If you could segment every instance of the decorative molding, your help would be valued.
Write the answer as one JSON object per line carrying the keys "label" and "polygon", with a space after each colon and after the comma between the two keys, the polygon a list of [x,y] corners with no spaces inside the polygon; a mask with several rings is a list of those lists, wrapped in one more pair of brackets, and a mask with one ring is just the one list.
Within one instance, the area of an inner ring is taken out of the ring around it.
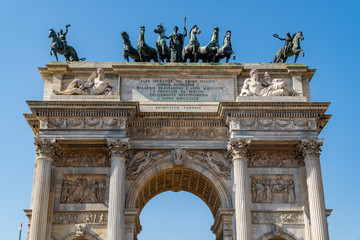
{"label": "decorative molding", "polygon": [[129,155],[130,145],[128,141],[128,139],[107,139],[107,142],[108,150],[110,154],[111,158],[118,157],[125,158],[123,159],[128,159]]}
{"label": "decorative molding", "polygon": [[39,138],[34,138],[34,144],[36,149],[36,153],[37,157],[43,158],[48,158],[53,160],[59,157],[61,153],[61,149],[59,145],[56,141],[55,139]]}
{"label": "decorative molding", "polygon": [[215,172],[217,176],[222,177],[226,179],[230,179],[231,175],[231,168],[229,163],[226,159],[226,152],[225,154],[220,152],[214,151],[192,151],[187,153],[186,158],[188,160],[192,160],[199,161],[202,163],[204,163],[211,169]]}
{"label": "decorative molding", "polygon": [[175,148],[177,149],[171,150],[172,158],[173,156],[174,167],[179,167],[183,166],[183,164],[186,154],[186,150],[184,150],[180,148]]}
{"label": "decorative molding", "polygon": [[228,137],[228,129],[225,127],[220,128],[206,127],[132,127],[130,131],[131,138],[154,138],[177,139],[207,139],[211,138],[222,139]]}
{"label": "decorative molding", "polygon": [[296,198],[295,197],[295,187],[293,177],[293,175],[257,175],[250,175],[251,183],[251,188],[252,202],[255,203],[295,203]]}
{"label": "decorative molding", "polygon": [[229,153],[232,157],[234,159],[243,159],[248,160],[250,146],[251,144],[251,139],[230,139],[229,144],[228,142],[227,148]]}
{"label": "decorative molding", "polygon": [[267,224],[271,223],[290,224],[304,224],[304,216],[303,212],[295,211],[253,211],[251,212],[252,216],[252,223],[255,224]]}
{"label": "decorative molding", "polygon": [[126,119],[116,118],[93,117],[87,117],[79,118],[75,117],[71,118],[58,117],[60,118],[56,118],[42,119],[40,121],[40,128],[45,129],[87,129],[126,129]]}
{"label": "decorative molding", "polygon": [[299,159],[298,156],[295,151],[250,151],[249,161],[248,163],[248,167],[266,167],[287,168],[303,166],[304,162]]}
{"label": "decorative molding", "polygon": [[52,223],[55,224],[77,224],[81,223],[92,224],[102,224],[107,223],[108,219],[108,213],[104,211],[94,211],[90,212],[54,212],[53,216],[53,220]]}
{"label": "decorative molding", "polygon": [[79,175],[72,174],[70,175],[64,175],[61,190],[60,203],[65,204],[69,203],[74,204],[78,203],[82,204],[87,203],[105,203],[106,181],[106,175],[85,174]]}
{"label": "decorative molding", "polygon": [[61,156],[54,163],[55,166],[60,167],[109,167],[110,165],[109,160],[109,156],[108,152],[100,151],[94,151],[84,150],[82,151],[64,151]]}
{"label": "decorative molding", "polygon": [[258,119],[255,118],[251,119],[231,119],[231,130],[316,130],[316,119],[303,119],[281,118],[264,118]]}
{"label": "decorative molding", "polygon": [[137,153],[136,153],[129,163],[126,170],[128,179],[134,179],[145,169],[152,163],[158,161],[168,158],[170,156],[170,152],[166,152],[164,151],[160,152],[156,151],[141,151]]}
{"label": "decorative molding", "polygon": [[302,139],[298,145],[297,148],[299,155],[299,156],[303,156],[305,160],[306,159],[311,158],[311,159],[316,158],[318,159],[320,157],[321,147],[323,144],[323,139]]}

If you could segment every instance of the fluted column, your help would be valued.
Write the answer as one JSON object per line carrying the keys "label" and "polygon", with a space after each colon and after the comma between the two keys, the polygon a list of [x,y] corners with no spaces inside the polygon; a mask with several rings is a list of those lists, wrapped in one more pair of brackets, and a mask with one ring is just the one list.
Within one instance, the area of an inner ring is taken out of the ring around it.
{"label": "fluted column", "polygon": [[250,192],[248,171],[247,166],[248,156],[248,152],[250,144],[250,140],[246,139],[231,139],[228,145],[228,150],[232,156],[233,160],[234,175],[235,205],[235,216],[236,236],[236,240],[252,240],[251,213]]}
{"label": "fluted column", "polygon": [[47,218],[50,186],[51,168],[53,159],[59,154],[59,147],[55,140],[50,140],[43,138],[35,138],[34,142],[36,149],[37,172],[35,179],[35,186],[33,200],[31,221],[30,232],[29,240],[43,240],[45,239],[47,224]]}
{"label": "fluted column", "polygon": [[329,240],[326,217],[325,210],[325,204],[323,186],[321,173],[320,160],[320,155],[321,147],[323,142],[322,139],[306,139],[301,141],[298,148],[303,155],[305,164],[307,180],[308,194],[309,205],[310,215],[311,235],[313,240]]}
{"label": "fluted column", "polygon": [[126,160],[128,156],[128,152],[129,148],[128,139],[108,139],[107,142],[108,147],[111,157],[111,164],[110,183],[109,198],[108,221],[108,240],[125,240],[125,223],[124,219],[125,197],[125,182],[126,170],[125,166]]}

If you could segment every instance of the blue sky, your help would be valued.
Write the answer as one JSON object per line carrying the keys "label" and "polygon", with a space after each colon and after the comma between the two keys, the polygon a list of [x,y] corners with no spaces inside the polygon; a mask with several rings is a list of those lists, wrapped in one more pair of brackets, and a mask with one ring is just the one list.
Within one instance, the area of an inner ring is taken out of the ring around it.
{"label": "blue sky", "polygon": [[[35,151],[32,143],[33,134],[21,113],[29,112],[25,100],[41,100],[43,91],[43,82],[36,68],[56,59],[49,54],[48,28],[53,28],[57,31],[70,22],[71,26],[67,39],[69,44],[77,50],[79,57],[86,57],[88,61],[123,61],[121,31],[127,31],[134,45],[136,45],[141,24],[146,27],[146,40],[149,45],[154,47],[157,36],[152,31],[158,24],[163,23],[171,34],[174,25],[183,26],[183,19],[186,15],[188,30],[196,23],[202,31],[199,37],[200,44],[204,45],[209,42],[212,30],[217,25],[220,29],[220,40],[228,29],[232,31],[232,44],[237,57],[236,62],[272,62],[275,53],[284,43],[271,36],[276,33],[283,37],[288,32],[303,31],[305,38],[301,45],[305,52],[305,58],[299,57],[298,61],[318,70],[310,84],[313,101],[333,102],[326,113],[334,115],[319,137],[325,138],[321,160],[326,202],[326,207],[334,210],[328,220],[331,239],[360,240],[359,218],[360,210],[359,171],[360,167],[359,146],[359,80],[360,30],[360,1],[286,1],[282,0],[270,1],[255,0],[251,1],[135,1],[10,1],[2,0],[0,4],[0,31],[1,91],[0,98],[2,113],[0,124],[3,135],[1,139],[1,158],[0,179],[3,185],[0,199],[1,213],[0,223],[2,239],[17,239],[20,222],[26,224],[27,220],[22,210],[29,208]],[[171,229],[176,226],[175,232],[178,239],[214,239],[209,230],[212,224],[211,213],[205,204],[192,194],[181,193],[164,193],[152,199],[144,209],[142,215],[143,232],[139,236],[139,240],[154,239],[167,239],[171,237],[160,235],[163,228]],[[189,217],[193,222],[187,226],[182,224],[189,223]],[[191,227],[205,224],[205,227]],[[23,233],[23,240],[26,230],[26,226]],[[187,213],[187,208],[193,210]]]}

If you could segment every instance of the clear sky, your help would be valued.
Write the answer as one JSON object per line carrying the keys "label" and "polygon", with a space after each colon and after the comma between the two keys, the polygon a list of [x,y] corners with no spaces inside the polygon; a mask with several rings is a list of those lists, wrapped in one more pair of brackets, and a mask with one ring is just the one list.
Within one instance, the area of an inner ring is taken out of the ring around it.
{"label": "clear sky", "polygon": [[[305,58],[299,57],[298,61],[318,70],[310,84],[313,101],[333,102],[326,113],[334,115],[319,137],[325,138],[321,160],[326,202],[326,207],[335,210],[328,219],[331,239],[342,240],[360,240],[360,181],[359,132],[360,102],[359,88],[360,26],[360,0],[336,1],[308,1],[270,0],[204,1],[135,1],[66,1],[11,1],[1,0],[0,5],[1,12],[0,16],[1,102],[2,116],[0,120],[2,136],[0,140],[1,158],[0,179],[3,185],[0,200],[1,216],[0,221],[1,239],[17,239],[20,223],[28,224],[22,209],[29,209],[35,150],[33,140],[33,134],[22,115],[29,112],[25,100],[42,100],[43,83],[37,68],[55,60],[54,56],[49,55],[49,29],[53,27],[56,31],[68,24],[72,25],[67,36],[68,43],[77,50],[79,57],[86,57],[88,61],[123,61],[121,31],[127,31],[134,45],[136,45],[140,26],[146,26],[146,40],[149,45],[154,47],[157,36],[153,33],[153,29],[162,22],[168,29],[168,35],[172,32],[173,26],[177,25],[182,29],[184,16],[187,16],[187,26],[189,30],[196,23],[202,32],[198,39],[203,46],[209,42],[212,30],[217,25],[220,29],[220,40],[228,29],[232,31],[232,44],[237,57],[236,62],[272,62],[275,53],[284,43],[271,36],[276,33],[283,38],[287,32],[303,31],[305,39],[300,43],[305,52]],[[150,201],[141,214],[143,231],[139,236],[139,240],[185,239],[192,240],[215,239],[209,230],[213,222],[210,211],[200,199],[190,194],[181,192],[161,194]],[[164,228],[172,231],[171,235],[162,236]],[[25,226],[22,239],[25,239],[27,228]]]}

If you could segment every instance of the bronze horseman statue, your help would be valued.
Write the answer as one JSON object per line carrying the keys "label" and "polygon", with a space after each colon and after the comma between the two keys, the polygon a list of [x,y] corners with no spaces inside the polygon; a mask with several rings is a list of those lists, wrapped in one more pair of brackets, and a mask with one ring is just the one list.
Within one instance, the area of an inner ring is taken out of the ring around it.
{"label": "bronze horseman statue", "polygon": [[79,59],[76,50],[72,47],[68,45],[67,46],[66,36],[68,32],[68,28],[72,25],[69,24],[67,26],[66,24],[66,29],[65,33],[62,29],[56,34],[54,30],[52,29],[49,30],[49,37],[51,40],[50,50],[50,54],[51,56],[53,52],[55,56],[57,61],[58,61],[57,53],[58,53],[65,56],[66,61],[83,61],[87,59],[83,58]]}
{"label": "bronze horseman statue", "polygon": [[294,63],[296,63],[298,57],[300,52],[303,52],[303,58],[305,54],[303,50],[301,49],[300,44],[300,40],[304,40],[304,38],[302,33],[301,31],[296,34],[292,34],[294,35],[292,37],[288,31],[286,38],[281,38],[276,34],[273,35],[274,37],[279,39],[280,40],[285,41],[284,47],[278,50],[273,61],[274,63],[278,63],[282,61],[284,63],[285,63],[288,57],[295,55],[295,58]]}

